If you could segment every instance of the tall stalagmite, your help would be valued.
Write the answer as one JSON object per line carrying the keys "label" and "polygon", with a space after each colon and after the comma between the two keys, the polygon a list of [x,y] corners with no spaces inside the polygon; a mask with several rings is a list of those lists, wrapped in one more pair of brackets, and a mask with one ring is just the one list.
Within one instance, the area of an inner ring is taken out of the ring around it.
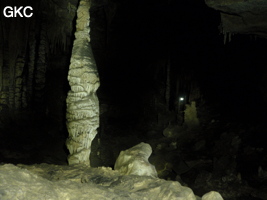
{"label": "tall stalagmite", "polygon": [[96,91],[99,86],[99,79],[97,70],[90,43],[90,38],[89,34],[90,30],[89,26],[90,20],[89,10],[90,8],[90,0],[81,0],[77,12],[77,17],[75,39],[73,47],[71,61],[68,76],[68,78],[71,89],[68,93],[66,102],[67,104],[67,126],[69,134],[69,137],[66,142],[67,147],[70,153],[68,160],[69,164],[76,164],[81,163],[90,165],[89,157],[91,150],[91,143],[97,133],[97,129],[99,125],[99,106],[98,99],[96,95]]}

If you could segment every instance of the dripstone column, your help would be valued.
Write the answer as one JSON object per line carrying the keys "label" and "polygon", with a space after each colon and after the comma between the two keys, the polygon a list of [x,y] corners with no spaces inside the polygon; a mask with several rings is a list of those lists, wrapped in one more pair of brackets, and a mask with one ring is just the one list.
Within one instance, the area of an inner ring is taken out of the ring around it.
{"label": "dripstone column", "polygon": [[67,104],[67,125],[69,136],[66,142],[67,147],[70,153],[68,157],[69,165],[81,163],[90,165],[89,157],[91,150],[91,143],[97,133],[97,129],[99,126],[99,104],[96,92],[100,84],[97,70],[90,43],[90,38],[89,34],[90,30],[89,26],[90,20],[89,10],[90,6],[90,0],[81,0],[77,12],[77,18],[75,38],[72,53],[71,61],[68,75],[68,79],[71,89],[68,93],[66,102]]}

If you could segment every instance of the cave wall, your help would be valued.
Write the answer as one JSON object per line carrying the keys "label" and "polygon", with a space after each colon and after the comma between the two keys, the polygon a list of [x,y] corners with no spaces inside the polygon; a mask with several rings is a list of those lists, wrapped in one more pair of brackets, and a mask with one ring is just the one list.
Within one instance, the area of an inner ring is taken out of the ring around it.
{"label": "cave wall", "polygon": [[9,1],[2,0],[0,5],[2,11],[5,6],[31,6],[33,9],[33,16],[29,18],[23,17],[6,18],[1,12],[0,32],[0,110],[2,123],[6,123],[10,119],[19,120],[19,118],[25,118],[30,117],[31,112],[33,119],[47,117],[54,123],[62,128],[65,121],[65,115],[62,114],[65,107],[65,101],[68,84],[66,79],[73,38],[73,22],[76,15],[77,4],[77,0],[67,1],[53,1],[49,0],[37,1],[26,0],[18,1],[15,0]]}
{"label": "cave wall", "polygon": [[232,74],[227,75],[229,81],[228,86],[229,95],[234,97],[240,107],[230,106],[229,104],[233,104],[231,99],[224,98],[227,103],[227,113],[233,113],[235,109],[240,113],[249,116],[253,115],[257,121],[264,121],[266,118],[266,96],[267,92],[266,87],[266,67],[267,61],[265,57],[267,51],[266,47],[267,43],[266,41],[267,19],[267,0],[258,0],[260,1],[250,0],[245,1],[239,0],[236,1],[222,0],[215,1],[211,0],[205,0],[206,5],[215,10],[220,16],[220,23],[217,24],[220,32],[224,37],[223,41],[225,46],[222,58],[225,58],[218,63],[223,63],[223,68],[229,70],[233,69]]}
{"label": "cave wall", "polygon": [[214,9],[219,11],[221,16],[221,24],[220,28],[221,32],[225,35],[225,42],[231,39],[231,35],[236,34],[249,34],[257,36],[267,38],[267,17],[266,13],[267,9],[267,0],[257,0],[259,1],[251,0],[244,1],[242,0],[233,1],[227,0],[220,0],[216,1],[210,0],[205,0],[206,4],[210,7]]}

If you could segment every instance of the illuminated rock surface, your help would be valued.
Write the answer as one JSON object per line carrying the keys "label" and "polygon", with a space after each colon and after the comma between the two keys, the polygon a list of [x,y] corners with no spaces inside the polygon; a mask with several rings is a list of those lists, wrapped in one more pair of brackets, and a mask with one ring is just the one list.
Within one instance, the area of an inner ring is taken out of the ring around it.
{"label": "illuminated rock surface", "polygon": [[122,174],[127,175],[131,175],[148,176],[157,177],[157,173],[155,167],[149,163],[148,159],[152,152],[152,149],[150,145],[143,142],[131,148],[121,152],[115,163],[115,170],[117,170]]}
{"label": "illuminated rock surface", "polygon": [[156,199],[167,200],[195,200],[196,198],[194,194],[190,188],[181,186],[179,182],[174,181],[170,181],[144,176],[127,175],[121,176],[118,172],[106,167],[90,168],[84,165],[65,166],[44,164],[27,166],[25,165],[21,165],[15,166],[11,164],[0,165],[0,199],[3,200],[17,199],[26,200],[43,200],[47,199],[54,200],[64,200],[68,199],[77,200],[97,200],[102,199],[131,200],[135,199],[142,200],[148,199],[152,200]]}

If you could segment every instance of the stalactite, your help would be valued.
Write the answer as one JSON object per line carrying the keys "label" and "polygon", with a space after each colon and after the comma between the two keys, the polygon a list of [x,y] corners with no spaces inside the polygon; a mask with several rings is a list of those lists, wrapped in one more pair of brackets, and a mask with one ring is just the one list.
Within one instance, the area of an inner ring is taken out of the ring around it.
{"label": "stalactite", "polygon": [[[32,20],[28,20],[17,18],[12,18],[8,20],[1,16],[1,52],[2,50],[1,57],[1,84],[0,103],[5,104],[7,108],[12,109],[21,107],[21,98],[22,82],[23,76],[22,78],[22,73],[24,69],[26,48],[27,47],[28,31],[29,25]],[[12,26],[9,25],[12,24]]]}
{"label": "stalactite", "polygon": [[8,59],[9,77],[9,85],[8,92],[9,106],[10,108],[14,108],[15,103],[14,99],[15,95],[15,66],[16,60],[18,56],[18,45],[16,44],[17,38],[17,34],[14,33],[15,30],[18,29],[17,24],[16,22],[15,25],[11,27],[9,34],[9,40],[8,38],[9,44],[9,55]]}
{"label": "stalactite", "polygon": [[168,111],[170,107],[170,96],[171,90],[170,92],[171,86],[171,82],[170,73],[171,69],[170,71],[171,65],[170,60],[170,56],[168,56],[166,70],[167,73],[166,74],[167,78],[166,76],[166,91],[165,93],[166,107]]}
{"label": "stalactite", "polygon": [[224,44],[228,43],[226,42],[231,42],[232,38],[232,35],[234,35],[234,33],[222,31],[224,32],[222,32],[224,36]]}
{"label": "stalactite", "polygon": [[176,93],[175,104],[175,110],[178,114],[179,110],[179,102],[178,104],[179,100],[179,94],[180,90],[179,92],[180,86],[180,80],[178,76],[177,75],[176,82],[176,88],[175,95]]}
{"label": "stalactite", "polygon": [[99,86],[99,79],[97,70],[91,47],[89,33],[90,32],[89,23],[90,18],[89,13],[90,4],[88,0],[81,0],[77,12],[77,17],[75,39],[72,52],[71,62],[68,75],[68,78],[71,89],[68,93],[68,96],[66,101],[67,105],[67,112],[66,116],[67,120],[67,125],[69,136],[66,142],[67,147],[70,153],[68,160],[69,164],[74,164],[81,163],[90,165],[89,157],[91,150],[91,143],[97,133],[97,129],[99,125],[99,106],[98,99],[96,95],[96,91]]}
{"label": "stalactite", "polygon": [[56,4],[55,1],[51,0],[44,0],[42,6],[46,7],[49,12],[45,13],[47,18],[53,18],[54,22],[49,24],[46,31],[47,31],[47,35],[49,44],[49,46],[51,53],[57,53],[60,49],[60,51],[64,51],[68,50],[68,45],[70,42],[70,38],[67,36],[71,36],[73,27],[72,26],[72,21],[75,16],[76,12],[76,5],[74,5],[67,1],[63,1],[59,3],[61,4]]}
{"label": "stalactite", "polygon": [[[76,5],[63,1],[59,4],[52,0],[43,0],[31,2],[35,11],[33,17],[29,18],[6,18],[2,15],[0,15],[0,95],[0,104],[10,109],[30,108],[31,104],[36,106],[34,107],[38,109],[42,106],[45,95],[44,91],[46,79],[45,77],[48,59],[47,55],[51,55],[51,49],[56,53],[68,50],[70,42],[70,35],[73,27],[69,25],[74,19],[76,11]],[[47,22],[50,26],[45,26]],[[51,48],[47,48],[49,44]],[[37,11],[39,7],[41,10]]]}
{"label": "stalactite", "polygon": [[25,58],[24,56],[22,57],[18,57],[15,68],[15,95],[14,93],[15,107],[16,109],[20,109],[22,106],[22,90],[23,84],[22,86],[23,77],[23,73],[25,65]]}
{"label": "stalactite", "polygon": [[19,57],[21,54],[23,58],[26,51],[26,50],[28,38],[28,35],[30,20],[15,18],[16,19],[12,19],[12,26],[10,27],[8,40],[9,42],[9,64],[8,62],[9,68],[9,104],[10,108],[16,108],[16,103],[17,103],[15,99],[22,94],[16,94],[16,88],[17,84],[19,84],[23,69],[24,65],[24,61],[21,61]]}
{"label": "stalactite", "polygon": [[37,61],[36,66],[34,77],[35,87],[34,99],[36,108],[43,109],[44,109],[43,105],[44,91],[46,79],[46,71],[47,67],[46,58],[46,31],[45,26],[43,23],[41,27],[40,38],[40,42],[38,48],[38,57]]}
{"label": "stalactite", "polygon": [[27,77],[25,76],[23,76],[22,82],[21,97],[21,108],[26,108],[28,104],[27,99]]}
{"label": "stalactite", "polygon": [[[9,70],[8,60],[9,54],[8,42],[7,40],[5,41],[4,39],[3,58],[2,75],[3,79],[2,84],[1,101],[1,104],[3,104],[7,106],[8,108],[9,100],[8,96],[9,92],[9,75],[10,77]],[[5,39],[5,34],[4,37]]]}
{"label": "stalactite", "polygon": [[30,29],[28,45],[29,47],[29,54],[28,69],[26,81],[26,85],[27,91],[24,98],[23,99],[23,108],[26,108],[29,102],[30,103],[31,103],[33,96],[33,85],[34,75],[34,71],[36,56],[36,42],[35,33],[33,29],[31,31]]}
{"label": "stalactite", "polygon": [[[3,72],[4,56],[4,50],[3,52],[4,45],[4,41],[0,39],[0,104],[2,103],[1,100],[3,88]],[[3,38],[3,24],[0,24],[0,38]]]}

